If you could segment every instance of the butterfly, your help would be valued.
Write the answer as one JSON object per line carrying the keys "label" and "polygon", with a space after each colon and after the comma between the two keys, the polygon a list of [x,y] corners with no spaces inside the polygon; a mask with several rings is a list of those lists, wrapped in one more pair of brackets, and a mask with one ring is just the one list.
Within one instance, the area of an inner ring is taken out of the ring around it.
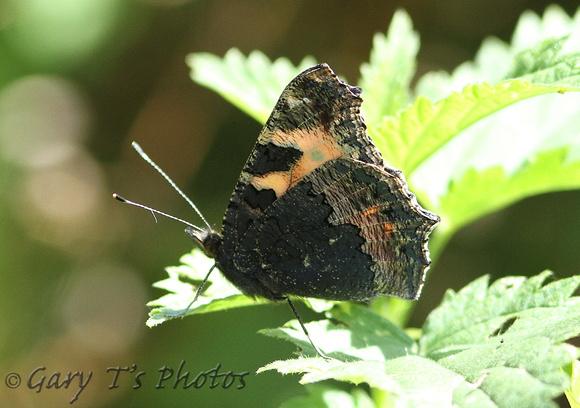
{"label": "butterfly", "polygon": [[198,297],[212,270],[216,268],[245,295],[277,301],[287,301],[316,352],[326,358],[325,354],[314,344],[289,296],[309,297],[337,301],[365,301],[384,295],[413,300],[419,297],[430,262],[427,245],[429,234],[440,220],[438,216],[422,208],[409,190],[402,172],[386,165],[366,131],[366,127],[360,113],[362,89],[342,82],[327,64],[319,64],[302,72],[286,86],[258,138],[242,171],[226,209],[221,230],[191,226],[185,230],[196,243],[215,263],[198,289],[193,301],[180,315],[184,314]]}

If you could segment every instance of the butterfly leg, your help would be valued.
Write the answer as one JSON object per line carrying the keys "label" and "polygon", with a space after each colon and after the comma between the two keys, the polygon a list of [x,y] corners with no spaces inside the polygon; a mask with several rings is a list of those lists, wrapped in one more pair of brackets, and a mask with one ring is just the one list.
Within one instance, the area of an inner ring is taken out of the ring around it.
{"label": "butterfly leg", "polygon": [[304,333],[308,339],[314,349],[318,355],[326,360],[331,360],[331,358],[327,356],[323,353],[321,349],[318,348],[312,340],[297,310],[288,296],[284,296],[279,299],[282,300],[286,300],[291,308],[299,323]]}
{"label": "butterfly leg", "polygon": [[202,291],[211,273],[214,269],[216,266],[215,262],[214,264],[210,269],[198,288],[195,295],[193,300],[188,304],[186,308],[179,312],[174,314],[171,314],[165,313],[165,316],[172,318],[182,317],[184,315],[188,312],[191,306],[195,303]]}

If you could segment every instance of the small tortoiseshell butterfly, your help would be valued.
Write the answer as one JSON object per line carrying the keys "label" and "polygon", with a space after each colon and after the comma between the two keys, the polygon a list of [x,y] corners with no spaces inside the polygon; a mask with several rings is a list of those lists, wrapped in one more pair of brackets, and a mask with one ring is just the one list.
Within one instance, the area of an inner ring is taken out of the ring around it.
{"label": "small tortoiseshell butterfly", "polygon": [[[400,171],[385,165],[380,153],[366,133],[366,127],[360,115],[361,89],[341,82],[327,64],[319,64],[299,74],[283,91],[243,169],[225,213],[221,233],[209,228],[187,228],[187,232],[206,254],[215,259],[215,265],[228,280],[248,296],[288,301],[309,340],[319,355],[325,356],[313,343],[289,297],[291,295],[341,301],[366,301],[377,296],[386,295],[406,299],[418,299],[430,261],[427,246],[429,233],[440,220],[438,216],[422,208],[408,188],[404,176]],[[194,301],[202,289],[207,277],[199,288]]]}

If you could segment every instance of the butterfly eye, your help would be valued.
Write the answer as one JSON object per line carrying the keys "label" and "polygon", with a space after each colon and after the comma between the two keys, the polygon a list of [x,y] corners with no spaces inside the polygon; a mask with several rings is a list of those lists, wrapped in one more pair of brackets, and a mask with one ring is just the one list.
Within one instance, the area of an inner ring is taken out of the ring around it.
{"label": "butterfly eye", "polygon": [[223,244],[223,239],[221,235],[215,231],[210,229],[196,230],[188,226],[185,231],[194,241],[200,249],[202,249],[207,256],[214,259],[216,255],[220,249]]}

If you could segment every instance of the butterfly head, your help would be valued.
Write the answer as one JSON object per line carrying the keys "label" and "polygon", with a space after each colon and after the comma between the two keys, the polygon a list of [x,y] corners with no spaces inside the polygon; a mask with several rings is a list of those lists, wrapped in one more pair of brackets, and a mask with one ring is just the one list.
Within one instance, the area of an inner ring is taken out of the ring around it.
{"label": "butterfly head", "polygon": [[185,231],[193,240],[197,244],[199,248],[203,250],[205,254],[209,257],[214,258],[219,250],[223,244],[223,238],[221,234],[214,230],[210,228],[200,229],[196,229],[189,227]]}

